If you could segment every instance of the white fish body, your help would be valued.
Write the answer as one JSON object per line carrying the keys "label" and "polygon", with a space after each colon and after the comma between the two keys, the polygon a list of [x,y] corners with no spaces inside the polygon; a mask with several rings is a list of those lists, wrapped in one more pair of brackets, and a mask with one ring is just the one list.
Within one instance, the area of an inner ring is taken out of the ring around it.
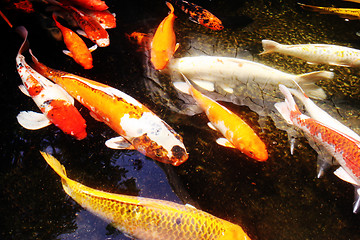
{"label": "white fish body", "polygon": [[[308,95],[314,98],[321,99],[326,98],[326,95],[322,88],[313,84],[317,81],[323,79],[332,79],[334,74],[332,72],[324,71],[313,72],[299,75],[289,74],[256,62],[236,58],[209,56],[198,56],[194,57],[186,57],[174,59],[169,64],[169,69],[183,73],[187,77],[192,80],[200,86],[199,81],[203,81],[212,84],[217,84],[225,86],[232,89],[241,83],[244,84],[252,81],[263,86],[268,85],[266,84],[275,85],[282,84],[288,87],[295,87],[296,85],[294,81],[300,85]],[[206,90],[213,90],[210,86]]]}
{"label": "white fish body", "polygon": [[309,63],[314,64],[325,64],[342,66],[349,67],[360,67],[360,50],[352,48],[342,46],[326,44],[309,44],[287,45],[281,44],[271,40],[262,40],[262,43],[264,50],[263,54],[275,52],[296,57],[305,60]]}

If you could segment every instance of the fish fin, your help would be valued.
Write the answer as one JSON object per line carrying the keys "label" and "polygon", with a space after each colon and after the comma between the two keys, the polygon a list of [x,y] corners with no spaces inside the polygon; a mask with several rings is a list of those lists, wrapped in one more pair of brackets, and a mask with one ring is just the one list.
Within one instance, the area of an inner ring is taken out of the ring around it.
{"label": "fish fin", "polygon": [[282,102],[278,103],[275,103],[275,107],[281,115],[287,122],[289,124],[293,125],[293,124],[290,117],[290,112],[289,110],[286,102]]}
{"label": "fish fin", "polygon": [[174,54],[176,52],[180,45],[179,43],[176,43],[174,51]]}
{"label": "fish fin", "polygon": [[80,29],[76,30],[77,33],[82,36],[88,38],[88,35],[82,30],[78,30]]}
{"label": "fish fin", "polygon": [[194,83],[200,87],[208,91],[212,91],[211,92],[215,91],[215,84],[212,82],[200,80],[193,80]]}
{"label": "fish fin", "polygon": [[66,171],[63,165],[61,165],[59,161],[56,158],[49,154],[44,152],[40,151],[41,155],[43,156],[46,161],[51,167],[62,179],[67,180],[68,180],[68,178],[66,174]]}
{"label": "fish fin", "polygon": [[192,205],[188,203],[186,203],[185,206],[190,207],[195,209],[197,208]]}
{"label": "fish fin", "polygon": [[63,53],[68,56],[72,58],[73,58],[73,54],[71,52],[67,50],[63,50]]}
{"label": "fish fin", "polygon": [[170,13],[168,14],[173,14],[174,12],[174,8],[170,2],[166,2],[167,7],[170,9]]}
{"label": "fish fin", "polygon": [[20,90],[20,91],[24,94],[29,97],[31,97],[28,91],[24,85],[20,85],[18,86]]}
{"label": "fish fin", "polygon": [[216,128],[211,122],[209,122],[207,123],[207,124],[209,128],[214,130],[217,131],[219,130],[217,129]]}
{"label": "fish fin", "polygon": [[105,145],[109,148],[114,149],[118,149],[135,150],[135,149],[131,143],[123,137],[122,136],[118,136],[110,139],[105,142]]}
{"label": "fish fin", "polygon": [[334,77],[334,73],[333,72],[325,71],[315,71],[317,72],[312,72],[299,75],[297,75],[295,80],[307,95],[312,98],[319,99],[324,99],[326,98],[326,94],[324,90],[319,86],[318,87],[315,83],[320,80],[328,79],[332,79]]}
{"label": "fish fin", "polygon": [[90,110],[90,114],[96,121],[103,122],[103,121],[102,117],[91,111]]}
{"label": "fish fin", "polygon": [[173,84],[175,88],[181,92],[186,94],[190,94],[190,86],[185,82],[174,82]]}
{"label": "fish fin", "polygon": [[355,189],[354,199],[353,208],[353,213],[358,213],[360,208],[360,187],[358,186],[356,186]]}
{"label": "fish fin", "polygon": [[343,167],[339,167],[338,169],[334,171],[334,174],[341,179],[346,182],[350,183],[354,185],[358,185],[354,179],[349,175]]}
{"label": "fish fin", "polygon": [[264,39],[263,41],[262,39],[262,44],[264,51],[261,53],[259,54],[261,55],[274,52],[279,45],[281,45],[281,44],[271,40],[268,40]]}
{"label": "fish fin", "polygon": [[317,178],[321,178],[325,173],[331,166],[332,164],[331,165],[332,156],[329,154],[319,154],[318,152],[317,161]]}
{"label": "fish fin", "polygon": [[235,148],[235,146],[225,138],[218,138],[216,141],[216,143],[222,146],[231,148]]}
{"label": "fish fin", "polygon": [[220,85],[220,86],[224,91],[228,93],[233,94],[234,90],[234,89],[225,85]]}
{"label": "fish fin", "polygon": [[21,111],[17,116],[18,123],[23,127],[29,130],[37,130],[48,126],[51,125],[51,122],[44,114],[31,111]]}
{"label": "fish fin", "polygon": [[98,46],[96,43],[95,45],[94,45],[88,49],[90,50],[88,51],[92,52],[96,50]]}

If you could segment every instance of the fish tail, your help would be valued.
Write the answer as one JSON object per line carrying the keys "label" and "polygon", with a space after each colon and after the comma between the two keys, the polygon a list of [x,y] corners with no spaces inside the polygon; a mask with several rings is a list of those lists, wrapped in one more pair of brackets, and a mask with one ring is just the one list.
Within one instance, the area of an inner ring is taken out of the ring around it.
{"label": "fish tail", "polygon": [[283,102],[277,103],[276,102],[275,107],[286,121],[290,124],[293,124],[291,119],[291,115],[301,115],[301,113],[298,108],[293,97],[292,97],[291,93],[288,88],[281,84],[279,86],[280,91],[282,92],[285,97],[285,101]]}
{"label": "fish tail", "polygon": [[171,3],[167,2],[166,3],[166,4],[170,10],[170,14],[173,14],[174,12],[174,8]]}
{"label": "fish tail", "polygon": [[40,151],[41,155],[43,156],[46,161],[57,174],[64,180],[68,180],[68,178],[66,174],[66,171],[63,165],[61,165],[59,161],[56,158],[49,154],[44,152]]}
{"label": "fish tail", "polygon": [[318,12],[322,14],[327,14],[332,13],[328,11],[331,11],[331,8],[327,7],[322,7],[310,5],[303,4],[301,3],[297,3],[305,10],[310,10],[308,11]]}
{"label": "fish tail", "polygon": [[262,45],[264,50],[260,55],[274,52],[278,47],[280,44],[281,46],[281,44],[271,40],[267,40],[266,39],[262,40]]}
{"label": "fish tail", "polygon": [[324,99],[327,97],[325,91],[320,87],[314,84],[320,80],[324,80],[331,79],[335,76],[333,72],[325,71],[316,71],[314,72],[313,72],[297,75],[295,79],[296,82],[303,90],[309,97],[317,99]]}
{"label": "fish tail", "polygon": [[15,30],[24,40],[19,50],[18,54],[22,54],[24,52],[29,49],[29,43],[27,39],[28,33],[27,29],[23,26],[20,26],[15,29]]}

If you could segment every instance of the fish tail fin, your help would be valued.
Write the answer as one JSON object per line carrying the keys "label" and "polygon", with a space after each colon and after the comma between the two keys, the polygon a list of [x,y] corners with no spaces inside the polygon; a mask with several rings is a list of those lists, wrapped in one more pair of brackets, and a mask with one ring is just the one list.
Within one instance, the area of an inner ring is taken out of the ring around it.
{"label": "fish tail fin", "polygon": [[268,40],[264,39],[263,41],[262,39],[262,44],[264,51],[261,53],[259,54],[261,55],[274,52],[278,47],[280,44],[281,46],[281,44],[271,40]]}
{"label": "fish tail fin", "polygon": [[65,180],[65,181],[69,179],[66,174],[65,168],[64,167],[56,158],[49,154],[44,152],[40,151],[41,155],[43,156],[46,161],[51,167],[61,178],[61,179]]}
{"label": "fish tail fin", "polygon": [[315,71],[317,72],[312,72],[299,75],[297,75],[295,80],[298,85],[302,88],[302,91],[306,93],[306,95],[312,98],[319,99],[324,99],[327,97],[325,92],[321,87],[314,84],[320,80],[332,79],[334,77],[334,73],[333,72],[325,71]]}
{"label": "fish tail fin", "polygon": [[277,103],[276,102],[275,107],[286,121],[290,124],[293,124],[291,118],[291,114],[298,114],[300,115],[301,113],[298,108],[293,97],[292,97],[291,93],[288,88],[281,84],[279,86],[280,91],[282,92],[285,97],[285,101],[283,102]]}
{"label": "fish tail fin", "polygon": [[166,2],[166,4],[170,10],[170,14],[173,14],[174,12],[174,8],[170,2]]}
{"label": "fish tail fin", "polygon": [[298,3],[301,7],[302,8],[305,10],[306,10],[322,13],[330,13],[327,10],[327,8],[323,7],[316,6],[310,5],[299,3]]}
{"label": "fish tail fin", "polygon": [[18,54],[22,54],[24,52],[29,49],[29,41],[27,39],[28,33],[27,29],[23,26],[20,26],[15,29],[15,30],[24,40],[19,50]]}
{"label": "fish tail fin", "polygon": [[189,94],[190,96],[191,92],[191,88],[192,86],[190,82],[185,76],[182,72],[181,74],[183,77],[185,81],[186,82],[174,82],[174,87],[181,92],[186,93],[184,94]]}

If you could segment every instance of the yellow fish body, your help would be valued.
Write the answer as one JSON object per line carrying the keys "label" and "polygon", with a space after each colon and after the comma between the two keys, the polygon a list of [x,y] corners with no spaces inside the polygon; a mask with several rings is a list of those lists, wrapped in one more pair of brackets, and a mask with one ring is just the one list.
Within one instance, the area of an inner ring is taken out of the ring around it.
{"label": "yellow fish body", "polygon": [[338,15],[343,18],[346,18],[352,20],[359,20],[360,18],[360,9],[354,8],[342,8],[326,7],[322,7],[309,5],[298,3],[302,8],[308,10],[321,13],[322,14],[334,14]]}
{"label": "yellow fish body", "polygon": [[101,218],[109,222],[124,233],[138,239],[150,240],[154,239],[158,240],[181,239],[187,240],[194,239],[198,240],[202,239],[207,240],[213,239],[224,240],[229,240],[233,239],[240,240],[251,240],[240,226],[234,224],[216,217],[210,214],[187,205],[183,205],[167,201],[105,192],[90,188],[68,178],[64,168],[57,159],[46,153],[40,152],[47,162],[61,178],[63,187],[66,193],[87,210]]}

